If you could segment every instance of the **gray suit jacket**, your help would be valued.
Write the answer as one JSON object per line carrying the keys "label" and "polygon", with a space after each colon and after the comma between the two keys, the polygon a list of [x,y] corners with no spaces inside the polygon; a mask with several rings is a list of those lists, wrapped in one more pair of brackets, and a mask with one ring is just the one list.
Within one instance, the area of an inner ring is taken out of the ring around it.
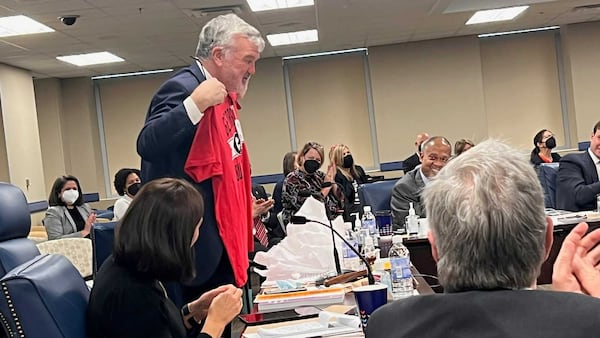
{"label": "gray suit jacket", "polygon": [[417,215],[421,217],[426,217],[425,210],[421,202],[421,192],[425,186],[425,184],[420,173],[420,166],[405,174],[395,185],[392,192],[391,203],[391,207],[394,227],[404,227],[405,219],[409,212],[409,202],[413,202],[414,208]]}
{"label": "gray suit jacket", "polygon": [[[61,238],[74,237],[82,237],[81,232],[76,230],[76,225],[65,206],[52,206],[47,209],[43,223],[49,239],[50,240]],[[91,212],[91,208],[86,204],[76,207],[80,213],[84,220],[86,220]]]}

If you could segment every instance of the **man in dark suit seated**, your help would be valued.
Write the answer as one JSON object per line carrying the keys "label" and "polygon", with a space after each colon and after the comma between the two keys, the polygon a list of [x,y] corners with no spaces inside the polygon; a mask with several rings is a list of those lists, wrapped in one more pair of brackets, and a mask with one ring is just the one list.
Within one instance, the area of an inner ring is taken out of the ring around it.
{"label": "man in dark suit seated", "polygon": [[429,138],[429,134],[423,132],[418,134],[415,142],[416,152],[402,162],[403,170],[405,174],[413,170],[419,165],[421,164],[421,160],[419,154],[421,151],[421,146],[422,142],[423,142]]}
{"label": "man in dark suit seated", "polygon": [[[446,293],[411,297],[393,302],[377,310],[369,320],[366,337],[442,337],[446,338],[495,337],[542,337],[546,338],[581,337],[597,337],[600,330],[600,299],[570,292],[536,291],[536,280],[542,264],[550,254],[553,238],[553,225],[551,219],[545,216],[543,194],[535,172],[521,152],[495,140],[488,140],[451,161],[423,191],[430,229],[429,240],[433,256],[437,263],[439,281]],[[591,270],[592,278],[598,278],[598,271],[593,267],[599,262],[593,251],[593,242],[600,239],[599,232],[593,233],[594,240],[580,240],[588,227],[582,223],[569,235],[556,263],[553,287],[555,291],[582,291],[580,284]],[[600,286],[594,286],[594,296]]]}
{"label": "man in dark suit seated", "polygon": [[421,192],[430,180],[444,167],[451,156],[451,146],[449,142],[446,138],[440,136],[436,136],[430,138],[422,143],[420,156],[422,159],[422,164],[410,172],[404,175],[394,186],[390,203],[393,217],[393,222],[394,228],[403,228],[405,219],[409,212],[409,203],[412,202],[417,216],[426,217],[424,206],[421,202]]}
{"label": "man in dark suit seated", "polygon": [[600,122],[597,122],[593,129],[588,150],[582,153],[568,154],[561,159],[557,177],[556,202],[558,209],[573,211],[592,210],[597,210],[596,196],[600,193],[599,171],[600,169]]}

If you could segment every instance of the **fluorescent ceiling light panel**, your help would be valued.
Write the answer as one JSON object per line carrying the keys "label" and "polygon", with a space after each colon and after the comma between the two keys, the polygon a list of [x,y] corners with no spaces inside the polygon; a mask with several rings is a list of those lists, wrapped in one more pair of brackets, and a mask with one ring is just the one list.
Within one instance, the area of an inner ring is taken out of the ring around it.
{"label": "fluorescent ceiling light panel", "polygon": [[537,28],[518,30],[501,32],[491,33],[479,34],[478,37],[481,38],[506,35],[515,34],[534,32],[540,31],[551,30],[559,29],[561,27],[559,26],[546,26],[548,27],[543,27]]}
{"label": "fluorescent ceiling light panel", "polygon": [[124,73],[114,74],[95,76],[91,77],[92,80],[106,79],[123,77],[127,77],[154,74],[172,72],[174,70],[171,68],[168,69],[153,70],[145,71],[134,72]]}
{"label": "fluorescent ceiling light panel", "polygon": [[121,62],[125,61],[125,60],[109,52],[103,51],[105,52],[100,52],[84,54],[73,55],[65,56],[61,56],[55,57],[59,60],[65,62],[70,63],[77,66],[85,66],[99,64],[112,63],[117,62]]}
{"label": "fluorescent ceiling light panel", "polygon": [[513,19],[527,9],[530,6],[517,6],[515,7],[510,7],[506,8],[496,9],[477,11],[466,23],[466,25],[485,23],[503,21],[511,20]]}
{"label": "fluorescent ceiling light panel", "polygon": [[312,42],[318,41],[318,32],[315,28],[311,30],[299,31],[293,32],[273,34],[268,34],[267,38],[271,46],[277,46],[303,43]]}
{"label": "fluorescent ceiling light panel", "polygon": [[32,19],[26,16],[22,15],[13,16],[5,17],[0,18],[0,37],[4,37],[21,35],[43,33],[50,32],[54,32],[55,30]]}
{"label": "fluorescent ceiling light panel", "polygon": [[265,11],[270,10],[290,8],[309,6],[314,6],[314,0],[247,0],[247,2],[253,12]]}

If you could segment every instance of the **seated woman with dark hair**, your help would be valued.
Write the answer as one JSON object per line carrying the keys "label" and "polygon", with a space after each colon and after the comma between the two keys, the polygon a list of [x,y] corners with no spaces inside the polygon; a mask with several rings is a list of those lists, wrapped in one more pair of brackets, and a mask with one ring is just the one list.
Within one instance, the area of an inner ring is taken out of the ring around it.
{"label": "seated woman with dark hair", "polygon": [[197,240],[204,210],[201,194],[189,183],[181,179],[164,178],[152,181],[144,185],[115,230],[114,253],[103,264],[94,282],[87,311],[87,323],[88,337],[129,337],[184,338],[187,334],[186,329],[197,329],[197,323],[204,321],[200,337],[220,337],[225,326],[240,312],[242,306],[241,291],[230,284],[204,293],[199,299],[185,305],[180,311],[167,296],[163,282],[191,280],[195,276],[193,250],[192,246]]}
{"label": "seated woman with dark hair", "polygon": [[328,218],[333,219],[343,211],[343,194],[340,188],[335,184],[333,184],[336,171],[336,166],[332,162],[328,167],[326,175],[318,169],[322,166],[324,158],[324,151],[322,146],[315,142],[307,142],[298,154],[298,162],[299,168],[288,174],[284,181],[282,198],[283,204],[283,219],[285,226],[289,223],[292,217],[301,207],[307,198],[311,196],[324,203],[328,211]]}
{"label": "seated woman with dark hair", "polygon": [[331,147],[329,154],[330,163],[334,163],[337,169],[335,176],[335,182],[343,189],[344,199],[344,212],[343,214],[345,222],[354,222],[354,217],[352,216],[361,213],[361,205],[358,194],[358,187],[359,185],[367,182],[368,177],[362,167],[355,164],[351,153],[348,147],[343,144],[338,144]]}
{"label": "seated woman with dark hair", "polygon": [[560,161],[561,157],[559,154],[550,152],[556,147],[556,140],[552,132],[546,129],[542,129],[535,135],[533,141],[534,147],[531,153],[530,161],[535,167],[543,163],[549,163],[556,162]]}
{"label": "seated woman with dark hair", "polygon": [[141,187],[140,170],[136,169],[124,168],[115,173],[114,184],[115,189],[121,197],[115,202],[114,209],[114,216],[113,220],[116,221],[122,218],[129,206],[133,198],[137,193]]}
{"label": "seated woman with dark hair", "polygon": [[284,181],[288,174],[292,172],[298,168],[297,159],[297,152],[293,151],[285,154],[283,160],[283,179],[277,182],[273,190],[273,198],[274,202],[273,213],[277,214],[283,210],[282,193]]}
{"label": "seated woman with dark hair", "polygon": [[96,220],[96,216],[89,206],[83,202],[83,193],[79,181],[76,177],[69,175],[65,175],[57,178],[52,186],[48,201],[50,207],[47,209],[43,223],[49,240],[72,237],[89,237],[93,224]]}

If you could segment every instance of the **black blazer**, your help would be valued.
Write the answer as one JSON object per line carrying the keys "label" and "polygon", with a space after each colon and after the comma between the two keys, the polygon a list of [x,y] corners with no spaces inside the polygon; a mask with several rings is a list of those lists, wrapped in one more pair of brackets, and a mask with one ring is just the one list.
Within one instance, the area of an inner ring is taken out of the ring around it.
{"label": "black blazer", "polygon": [[403,170],[405,174],[411,171],[419,165],[421,164],[421,162],[417,153],[414,153],[414,154],[404,160],[402,164],[403,166]]}
{"label": "black blazer", "polygon": [[596,197],[600,192],[600,184],[595,164],[587,151],[586,152],[565,155],[560,162],[557,179],[556,202],[558,209],[573,211],[596,210]]}
{"label": "black blazer", "polygon": [[[285,238],[285,233],[282,228],[280,224],[276,214],[272,208],[269,213],[268,221],[264,222],[268,232],[269,245],[267,249],[263,247],[255,236],[254,239],[255,247],[255,251],[264,251],[280,241],[284,236]],[[259,184],[252,184],[252,192],[253,196],[257,199],[268,199],[268,196],[263,186]]]}

